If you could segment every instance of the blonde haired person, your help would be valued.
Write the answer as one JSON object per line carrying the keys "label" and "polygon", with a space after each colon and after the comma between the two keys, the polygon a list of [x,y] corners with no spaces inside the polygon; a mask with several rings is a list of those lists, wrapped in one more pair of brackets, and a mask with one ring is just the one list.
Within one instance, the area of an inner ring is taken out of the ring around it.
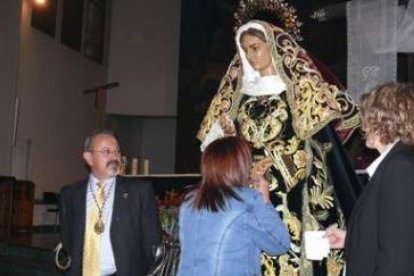
{"label": "blonde haired person", "polygon": [[346,248],[347,275],[362,276],[414,275],[414,222],[412,218],[414,211],[414,117],[412,113],[414,109],[414,86],[406,84],[391,83],[383,85],[364,95],[361,104],[362,129],[365,133],[367,147],[379,150],[380,156],[367,168],[370,180],[360,197],[352,213],[347,231],[334,228],[328,228],[327,233],[332,248]]}

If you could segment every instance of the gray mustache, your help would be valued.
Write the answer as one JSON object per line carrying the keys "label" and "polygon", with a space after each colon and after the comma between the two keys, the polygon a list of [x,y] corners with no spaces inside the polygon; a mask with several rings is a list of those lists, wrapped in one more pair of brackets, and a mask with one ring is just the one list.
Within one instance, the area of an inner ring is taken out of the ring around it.
{"label": "gray mustache", "polygon": [[117,160],[112,160],[108,162],[107,161],[106,167],[109,168],[118,169],[120,166],[120,162]]}

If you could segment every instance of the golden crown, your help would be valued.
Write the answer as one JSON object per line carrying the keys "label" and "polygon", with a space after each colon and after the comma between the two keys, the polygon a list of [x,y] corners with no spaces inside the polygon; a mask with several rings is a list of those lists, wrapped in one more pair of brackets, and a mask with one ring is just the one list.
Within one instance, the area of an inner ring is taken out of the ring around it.
{"label": "golden crown", "polygon": [[236,30],[242,25],[252,20],[260,20],[268,22],[277,26],[283,29],[297,40],[302,40],[300,33],[300,26],[303,24],[297,20],[297,12],[295,8],[287,3],[283,0],[240,0],[239,6],[234,16],[236,21],[235,26]]}

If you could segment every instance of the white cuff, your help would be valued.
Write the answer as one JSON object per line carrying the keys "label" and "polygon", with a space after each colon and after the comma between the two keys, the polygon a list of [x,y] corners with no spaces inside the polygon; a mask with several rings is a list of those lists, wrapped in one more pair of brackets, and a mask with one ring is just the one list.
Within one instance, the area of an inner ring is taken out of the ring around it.
{"label": "white cuff", "polygon": [[218,121],[216,121],[213,125],[208,133],[200,146],[200,150],[203,152],[208,145],[215,140],[224,136],[224,132],[220,125]]}

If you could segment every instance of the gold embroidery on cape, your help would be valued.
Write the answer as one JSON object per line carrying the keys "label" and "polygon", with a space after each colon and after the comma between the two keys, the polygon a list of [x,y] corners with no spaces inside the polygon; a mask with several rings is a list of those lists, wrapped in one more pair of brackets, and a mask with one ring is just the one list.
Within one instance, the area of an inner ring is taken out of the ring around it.
{"label": "gold embroidery on cape", "polygon": [[200,129],[196,137],[202,141],[203,141],[213,125],[220,115],[224,112],[229,112],[230,117],[234,119],[234,112],[231,112],[234,106],[238,106],[240,99],[240,93],[234,93],[234,91],[239,90],[238,86],[239,70],[239,59],[237,55],[236,55],[231,62],[228,68],[226,73],[222,79],[216,95],[214,96],[212,100],[205,116],[201,124]]}
{"label": "gold embroidery on cape", "polygon": [[361,124],[361,119],[359,115],[359,109],[350,96],[346,93],[338,93],[335,97],[340,106],[342,114],[343,115],[341,119],[335,128],[339,131],[341,130],[354,129]]}
{"label": "gold embroidery on cape", "polygon": [[341,117],[341,112],[340,105],[335,99],[335,94],[341,93],[336,86],[330,85],[324,81],[319,71],[313,68],[313,64],[308,58],[305,51],[297,45],[297,44],[290,36],[285,33],[279,33],[276,36],[274,57],[280,56],[280,61],[275,63],[278,72],[287,85],[289,104],[291,108],[293,123],[293,127],[297,135],[302,139],[307,139],[317,132],[332,120]]}
{"label": "gold embroidery on cape", "polygon": [[[293,125],[294,130],[300,139],[307,139],[316,133],[328,123],[334,119],[338,119],[340,121],[338,125],[339,129],[350,129],[355,128],[360,124],[360,120],[356,106],[349,96],[341,91],[335,85],[330,85],[324,81],[320,73],[315,67],[307,55],[305,50],[299,46],[293,38],[282,30],[265,22],[259,21],[255,21],[265,27],[266,35],[272,43],[272,59],[277,71],[287,86],[288,103],[291,109]],[[238,110],[238,104],[241,98],[240,87],[240,83],[238,79],[241,75],[238,55],[236,55],[230,64],[227,71],[222,80],[215,97],[214,97],[204,118],[197,136],[202,142],[205,137],[220,114],[224,111],[229,113],[230,117],[234,118]]]}
{"label": "gold embroidery on cape", "polygon": [[343,251],[337,250],[331,250],[331,252],[328,257],[327,260],[327,269],[328,275],[326,276],[340,276],[345,263],[344,260],[344,256]]}
{"label": "gold embroidery on cape", "polygon": [[267,276],[276,276],[273,266],[273,261],[271,260],[275,258],[273,256],[273,258],[265,253],[264,252],[261,256],[261,264],[264,269],[264,275]]}
{"label": "gold embroidery on cape", "polygon": [[[306,177],[306,167],[298,167],[295,163],[295,157],[302,142],[297,139],[294,135],[292,138],[286,141],[280,140],[282,139],[277,139],[273,142],[272,142],[265,146],[267,151],[274,160],[274,165],[280,172],[285,182],[286,190],[287,191],[291,190],[294,187],[302,180]],[[301,151],[300,155],[307,155],[307,153]]]}
{"label": "gold embroidery on cape", "polygon": [[279,259],[280,271],[280,275],[287,276],[292,276],[290,275],[297,276],[299,275],[299,269],[288,262],[293,260],[292,259],[288,254],[283,254]]}
{"label": "gold embroidery on cape", "polygon": [[[265,146],[266,143],[273,140],[278,137],[283,127],[284,123],[288,118],[287,105],[284,101],[280,100],[280,97],[275,95],[263,99],[259,97],[252,97],[245,101],[240,108],[238,117],[238,121],[240,125],[240,131],[243,137],[248,141],[252,143],[253,147],[260,149]],[[274,111],[266,112],[265,118],[258,118],[252,119],[252,109],[259,105],[266,109]],[[271,105],[276,101],[276,107]]]}
{"label": "gold embroidery on cape", "polygon": [[[318,155],[314,155],[313,162],[314,167],[316,172],[312,175],[312,179],[314,184],[309,189],[309,201],[313,209],[317,209],[317,207],[324,209],[329,209],[334,207],[334,192],[333,185],[329,185],[329,181],[326,162],[326,152],[330,149],[330,145],[322,145],[312,139],[309,144]],[[320,220],[326,216],[322,213],[318,215]]]}
{"label": "gold embroidery on cape", "polygon": [[246,101],[243,105],[240,111],[239,120],[241,127],[241,132],[246,139],[252,142],[255,148],[259,148],[263,147],[265,143],[272,140],[279,135],[281,131],[283,126],[283,122],[287,121],[288,116],[286,108],[287,108],[287,104],[283,101],[278,100],[275,107],[270,106],[275,98],[280,99],[278,96],[271,96],[262,104],[269,110],[273,108],[276,109],[272,112],[268,112],[265,118],[261,119],[253,120],[251,118],[250,110],[245,110],[252,104],[256,105],[257,98],[254,97]]}
{"label": "gold embroidery on cape", "polygon": [[299,219],[290,212],[289,212],[288,216],[284,219],[284,221],[288,228],[290,233],[291,233],[291,239],[294,241],[298,241],[300,240],[301,232],[301,223]]}
{"label": "gold embroidery on cape", "polygon": [[301,231],[302,229],[301,222],[294,213],[290,212],[287,202],[287,195],[286,193],[278,192],[277,195],[281,200],[282,202],[281,206],[277,206],[276,209],[282,212],[282,219],[285,224],[288,228],[291,238],[292,241],[299,241],[301,237]]}
{"label": "gold embroidery on cape", "polygon": [[270,179],[269,184],[269,190],[270,192],[275,190],[279,187],[279,183],[277,179],[276,178],[272,176],[270,172],[269,171],[266,175],[266,179]]}
{"label": "gold embroidery on cape", "polygon": [[[302,197],[303,203],[302,208],[303,218],[302,216],[303,229],[303,233],[306,231],[310,231],[319,230],[319,225],[316,220],[312,215],[309,204],[308,187],[308,183],[305,182],[303,188],[302,193]],[[304,275],[313,275],[313,269],[312,262],[306,259],[305,253],[303,253],[300,258],[301,272]],[[300,245],[302,252],[305,252],[305,248],[304,239],[302,239]],[[307,142],[306,147],[309,151],[310,146]]]}

